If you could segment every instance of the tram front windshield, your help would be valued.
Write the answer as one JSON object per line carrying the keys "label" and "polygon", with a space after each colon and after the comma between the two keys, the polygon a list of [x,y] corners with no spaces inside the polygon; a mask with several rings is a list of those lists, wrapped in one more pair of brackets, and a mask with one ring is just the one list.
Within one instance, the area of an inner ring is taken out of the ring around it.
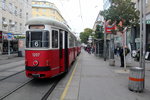
{"label": "tram front windshield", "polygon": [[49,47],[49,32],[47,31],[27,31],[26,34],[26,48],[44,48],[42,47],[47,48]]}

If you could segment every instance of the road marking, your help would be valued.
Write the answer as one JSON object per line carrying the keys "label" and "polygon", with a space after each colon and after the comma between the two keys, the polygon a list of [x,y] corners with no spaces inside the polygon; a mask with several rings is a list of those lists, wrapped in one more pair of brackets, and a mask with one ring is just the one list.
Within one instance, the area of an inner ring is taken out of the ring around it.
{"label": "road marking", "polygon": [[[72,73],[66,86],[61,96],[60,100],[64,100],[65,97],[67,93],[72,80],[75,72],[76,72],[76,70],[78,63],[79,59],[78,59],[74,69]],[[81,56],[81,55],[80,54],[80,56]],[[79,56],[79,58],[80,58],[80,57]]]}

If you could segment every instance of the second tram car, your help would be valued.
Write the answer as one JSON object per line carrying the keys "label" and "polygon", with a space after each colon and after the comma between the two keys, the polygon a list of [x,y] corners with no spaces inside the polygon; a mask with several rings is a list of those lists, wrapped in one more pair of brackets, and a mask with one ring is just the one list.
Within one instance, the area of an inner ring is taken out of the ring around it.
{"label": "second tram car", "polygon": [[78,42],[76,38],[72,33],[69,28],[65,25],[57,21],[42,17],[36,17],[38,18],[33,18],[29,20],[26,24],[26,40],[25,59],[25,63],[26,75],[27,77],[40,78],[47,78],[55,76],[62,73],[67,72],[72,63],[80,52],[81,52],[81,49]]}

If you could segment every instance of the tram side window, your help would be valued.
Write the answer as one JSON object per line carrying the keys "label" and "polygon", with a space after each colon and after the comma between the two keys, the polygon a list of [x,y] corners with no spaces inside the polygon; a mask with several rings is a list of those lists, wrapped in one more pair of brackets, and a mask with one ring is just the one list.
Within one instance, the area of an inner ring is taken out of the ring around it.
{"label": "tram side window", "polygon": [[73,47],[74,45],[74,39],[72,35],[70,35],[69,38],[69,47]]}
{"label": "tram side window", "polygon": [[58,48],[58,31],[52,30],[52,48]]}

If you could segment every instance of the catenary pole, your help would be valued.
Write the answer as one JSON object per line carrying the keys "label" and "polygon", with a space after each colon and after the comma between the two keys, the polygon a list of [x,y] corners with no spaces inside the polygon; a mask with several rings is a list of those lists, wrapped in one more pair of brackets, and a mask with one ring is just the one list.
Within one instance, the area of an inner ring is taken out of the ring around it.
{"label": "catenary pole", "polygon": [[106,61],[106,23],[107,23],[105,19],[104,24],[104,47],[103,51],[104,61]]}
{"label": "catenary pole", "polygon": [[[142,0],[143,2],[143,55],[142,60],[143,58],[142,62],[142,66],[144,71],[144,80],[145,78],[145,61],[146,47],[146,7],[145,9],[146,5],[146,0]],[[145,86],[145,80],[144,82],[144,88]]]}
{"label": "catenary pole", "polygon": [[145,61],[146,47],[146,7],[145,9],[146,5],[146,0],[142,0],[143,2],[143,59],[142,57],[143,61],[143,66],[142,66],[144,69],[145,71]]}
{"label": "catenary pole", "polygon": [[[146,0],[140,0],[141,7],[140,10],[140,67],[143,68],[144,72],[143,75],[144,73],[143,77],[144,75],[144,80],[145,78],[145,54],[146,48],[145,50],[146,46],[146,7],[145,9],[146,4]],[[144,81],[144,89],[145,87],[145,80]]]}
{"label": "catenary pole", "polygon": [[143,58],[142,60],[143,54],[143,0],[140,0],[140,67],[142,67],[142,62]]}

